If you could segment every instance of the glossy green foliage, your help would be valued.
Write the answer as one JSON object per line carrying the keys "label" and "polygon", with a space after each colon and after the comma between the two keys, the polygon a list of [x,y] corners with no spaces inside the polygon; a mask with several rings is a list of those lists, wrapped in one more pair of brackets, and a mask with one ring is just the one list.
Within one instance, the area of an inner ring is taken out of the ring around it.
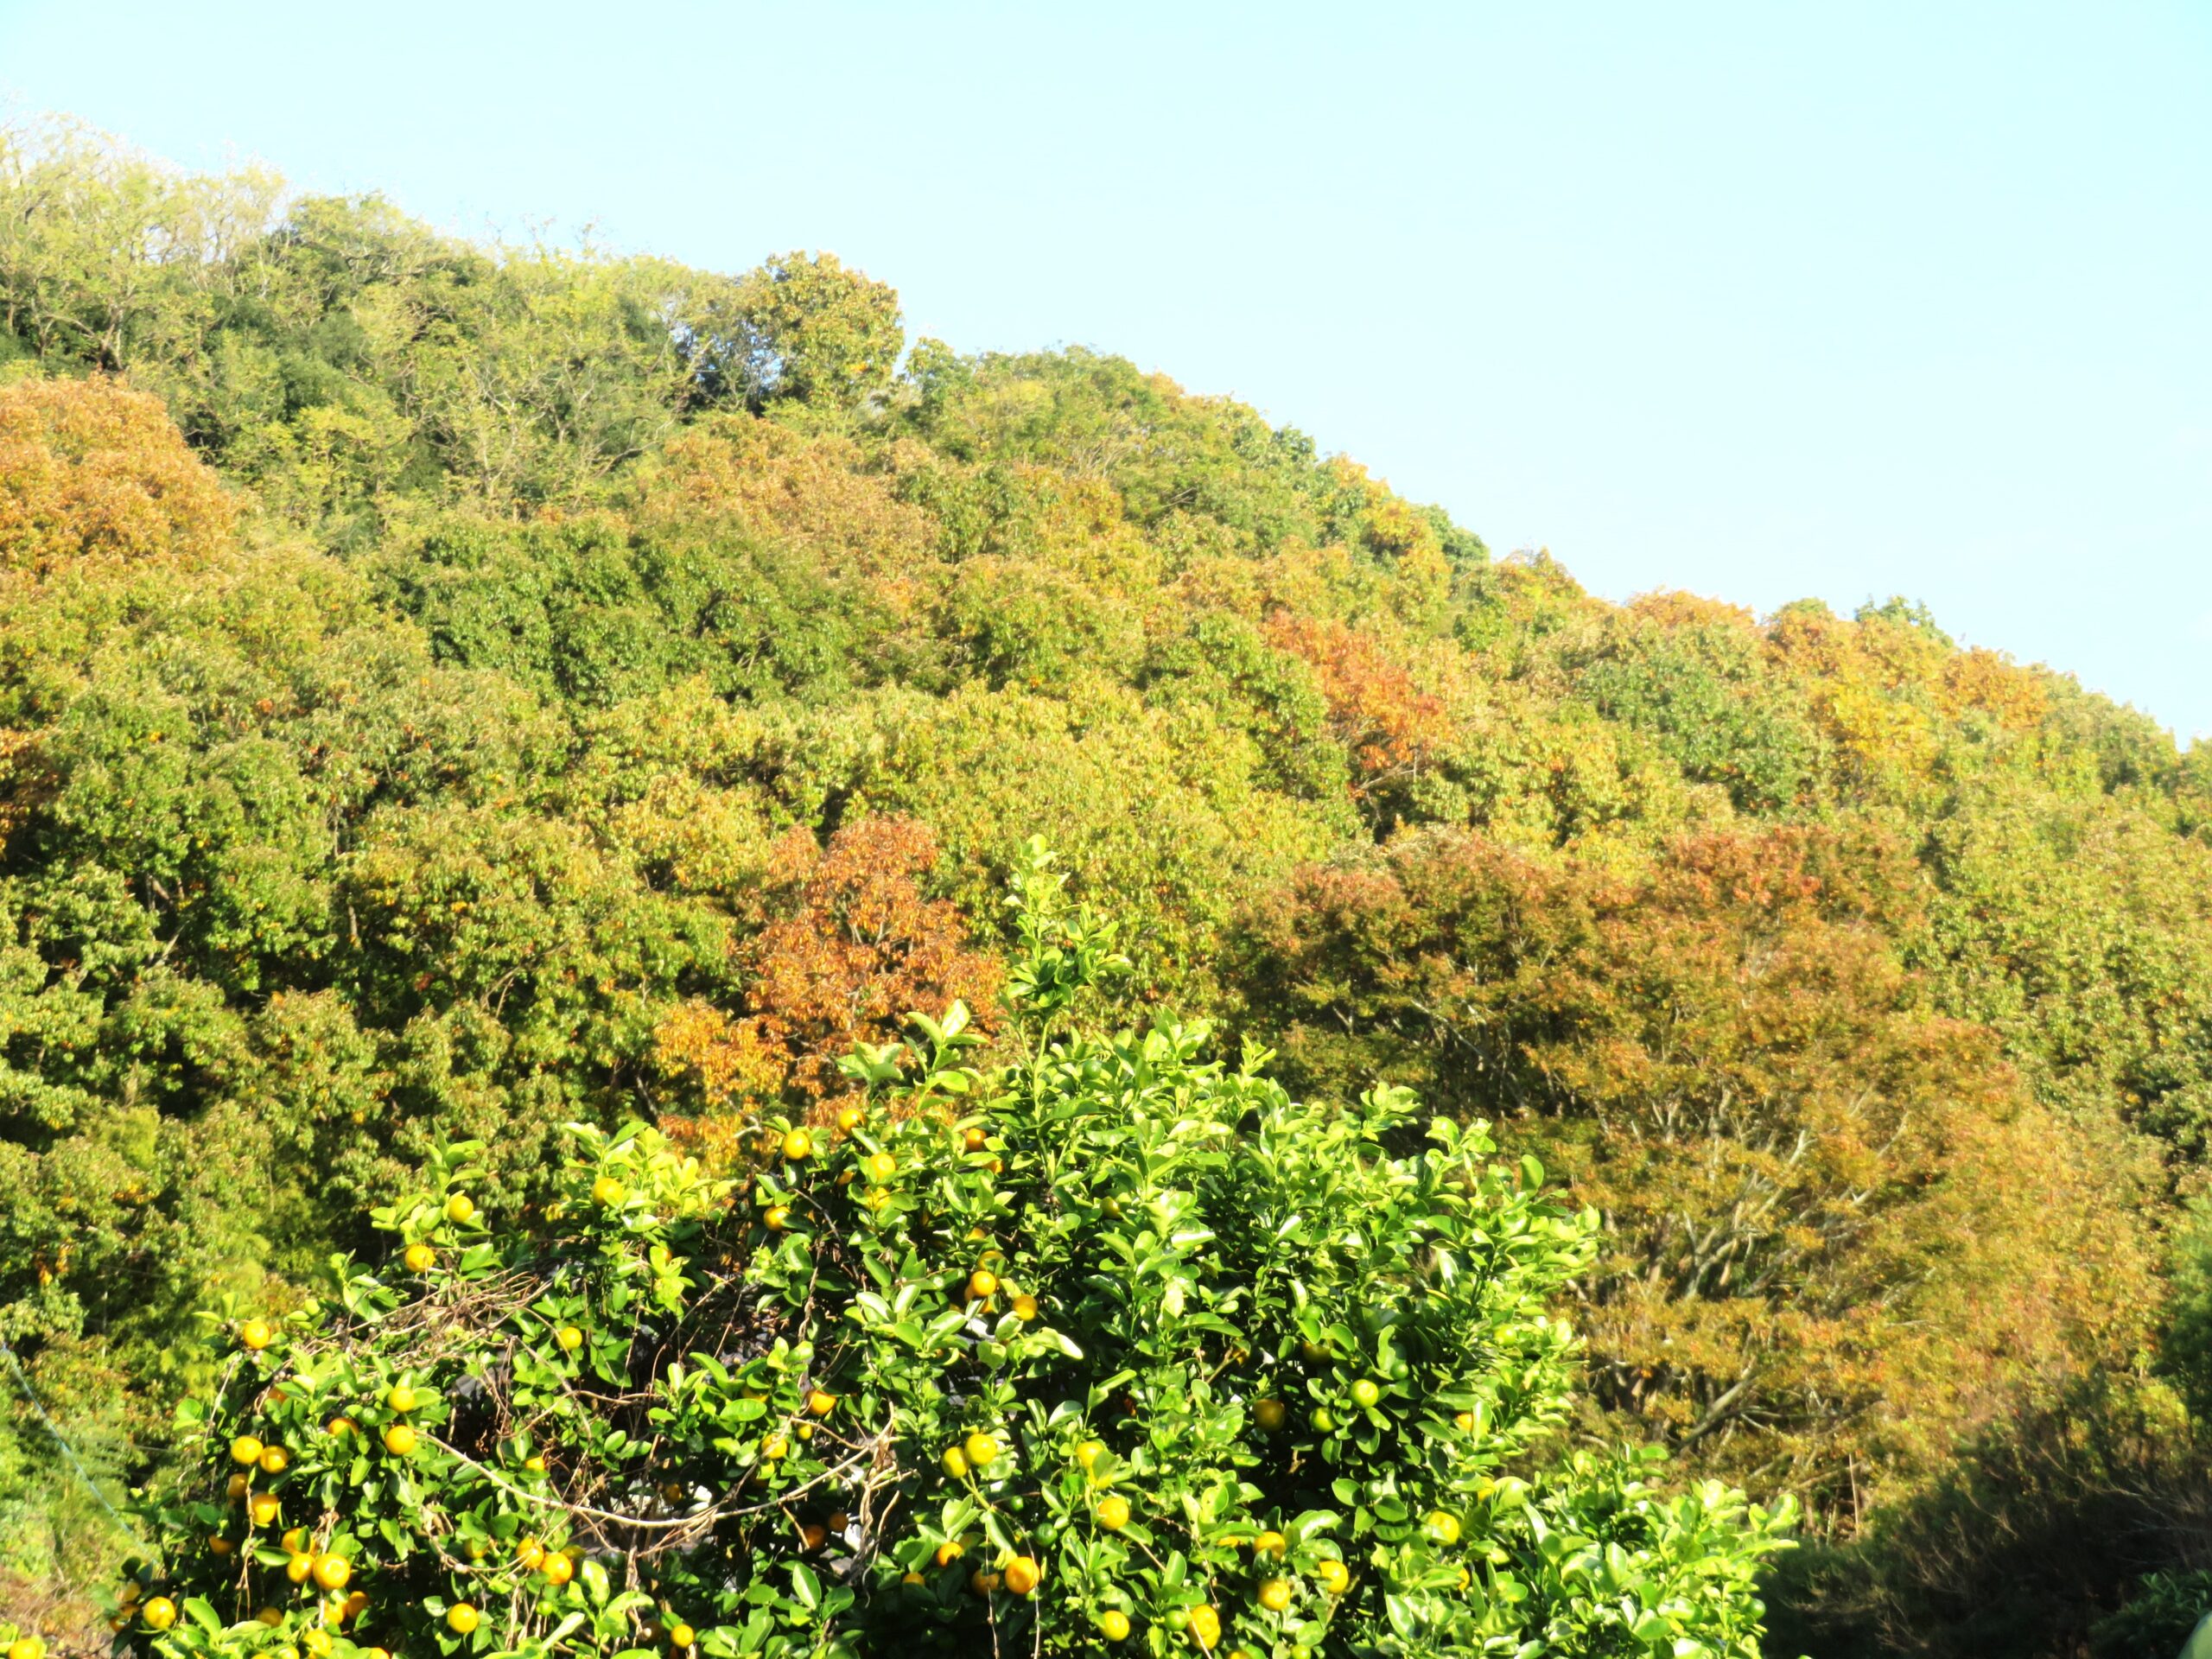
{"label": "glossy green foliage", "polygon": [[768,1121],[761,1160],[737,1180],[711,1178],[634,1123],[612,1135],[575,1126],[554,1200],[527,1226],[491,1228],[471,1197],[476,1144],[440,1149],[423,1191],[377,1213],[399,1260],[338,1263],[332,1293],[281,1326],[242,1318],[211,1410],[187,1409],[190,1475],[156,1513],[161,1563],[137,1581],[133,1650],[152,1654],[618,1653],[695,1643],[703,1655],[1152,1651],[1411,1655],[1526,1652],[1528,1643],[1630,1656],[1755,1656],[1761,1611],[1752,1580],[1790,1522],[1711,1483],[1671,1499],[1651,1491],[1637,1464],[1560,1451],[1576,1339],[1547,1305],[1592,1255],[1595,1220],[1544,1198],[1536,1165],[1501,1163],[1484,1128],[1419,1119],[1405,1091],[1378,1087],[1348,1111],[1295,1103],[1249,1058],[1234,1070],[1206,1058],[1201,1026],[1102,1035],[1081,1017],[1085,989],[1120,963],[1108,925],[1066,906],[1040,847],[1032,846],[1014,893],[1026,950],[1013,979],[1024,1060],[979,1068],[963,1007],[847,1062],[860,1090],[832,1135]]}

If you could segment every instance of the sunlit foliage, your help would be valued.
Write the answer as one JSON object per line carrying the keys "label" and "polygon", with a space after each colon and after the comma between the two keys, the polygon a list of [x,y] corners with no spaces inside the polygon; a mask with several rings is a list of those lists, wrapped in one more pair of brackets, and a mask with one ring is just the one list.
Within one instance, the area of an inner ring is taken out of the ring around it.
{"label": "sunlit foliage", "polygon": [[[1173,1005],[1277,1046],[1307,1098],[1348,1111],[1370,1080],[1418,1083],[1427,1112],[1502,1122],[1605,1222],[1583,1305],[1592,1363],[1579,1433],[1668,1440],[1680,1484],[1714,1472],[1801,1497],[1831,1552],[1789,1581],[1831,1641],[1955,1618],[1956,1596],[1899,1564],[1952,1503],[1999,1491],[2011,1517],[2092,1512],[2100,1481],[2191,1479],[2205,1392],[2189,1226],[2212,1125],[2212,756],[2054,674],[1959,645],[1910,603],[1749,613],[1675,593],[1608,605],[1541,553],[1510,556],[1255,411],[1090,350],[971,357],[906,335],[895,291],[819,251],[727,275],[556,240],[482,247],[430,231],[378,199],[295,197],[264,172],[196,178],[58,124],[0,134],[0,1332],[105,1491],[172,1479],[165,1421],[211,1385],[221,1348],[192,1315],[215,1296],[302,1306],[330,1250],[371,1246],[360,1217],[418,1184],[436,1146],[480,1141],[477,1196],[518,1217],[554,1202],[565,1125],[645,1121],[734,1170],[757,1113],[836,1121],[846,1046],[892,1040],[906,1013],[964,998],[986,1031],[1010,939],[1000,895],[1019,847],[1041,830],[1125,931],[1097,1020],[1140,1027]],[[29,1605],[82,1619],[115,1533],[20,1402],[0,1421],[0,1519]],[[2040,1471],[2024,1441],[2060,1421],[2125,1439],[2130,1455]],[[2084,1633],[2133,1591],[2089,1556],[2048,1627]],[[1955,1583],[2002,1584],[2001,1551],[1958,1564]]]}

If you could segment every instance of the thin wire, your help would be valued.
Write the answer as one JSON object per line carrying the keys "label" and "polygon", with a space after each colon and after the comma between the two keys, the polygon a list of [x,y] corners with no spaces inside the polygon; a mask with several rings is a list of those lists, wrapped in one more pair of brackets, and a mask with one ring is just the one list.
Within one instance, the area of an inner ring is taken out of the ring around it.
{"label": "thin wire", "polygon": [[43,1405],[15,1352],[3,1337],[0,1337],[0,1355],[4,1357],[22,1393],[75,1473],[101,1506],[126,1534],[137,1541],[138,1534],[129,1521],[118,1510],[86,1468],[74,1450]]}

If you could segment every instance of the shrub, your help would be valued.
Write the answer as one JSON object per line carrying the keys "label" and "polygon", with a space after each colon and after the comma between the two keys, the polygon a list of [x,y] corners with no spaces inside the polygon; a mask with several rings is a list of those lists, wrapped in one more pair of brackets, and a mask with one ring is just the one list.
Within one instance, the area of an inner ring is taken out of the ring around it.
{"label": "shrub", "polygon": [[1034,845],[1014,886],[1022,953],[1008,978],[1025,1059],[982,1072],[963,1008],[847,1062],[861,1096],[830,1130],[767,1122],[749,1172],[714,1179],[644,1128],[574,1127],[559,1198],[515,1227],[493,1228],[468,1196],[474,1145],[442,1150],[423,1192],[374,1214],[399,1251],[382,1265],[340,1261],[329,1295],[279,1325],[223,1309],[238,1342],[211,1403],[187,1408],[197,1473],[152,1514],[168,1561],[132,1580],[134,1651],[380,1659],[385,1652],[812,1654],[1236,1650],[1258,1655],[1521,1652],[1755,1656],[1761,1610],[1751,1580],[1789,1522],[1713,1484],[1669,1499],[1645,1486],[1639,1458],[1560,1457],[1548,1443],[1566,1414],[1577,1339],[1545,1302],[1593,1256],[1595,1221],[1544,1198],[1535,1163],[1501,1164],[1482,1126],[1416,1128],[1410,1096],[1379,1087],[1344,1110],[1293,1102],[1249,1054],[1234,1069],[1205,1058],[1203,1026],[1102,1036],[1083,1030],[1071,1007],[1116,966],[1114,925],[1067,904]]}

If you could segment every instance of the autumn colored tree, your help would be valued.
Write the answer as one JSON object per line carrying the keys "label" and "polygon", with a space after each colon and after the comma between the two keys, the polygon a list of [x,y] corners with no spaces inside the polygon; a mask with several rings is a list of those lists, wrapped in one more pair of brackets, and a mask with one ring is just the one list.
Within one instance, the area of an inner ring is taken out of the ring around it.
{"label": "autumn colored tree", "polygon": [[657,1033],[662,1065],[690,1079],[699,1094],[699,1115],[665,1120],[679,1139],[706,1147],[728,1160],[741,1122],[772,1106],[826,1122],[849,1087],[840,1064],[857,1043],[889,1040],[912,1011],[958,1000],[982,1012],[978,1030],[988,1034],[1003,972],[994,957],[972,949],[965,915],[950,902],[925,898],[921,885],[938,853],[929,829],[906,818],[870,817],[846,825],[822,845],[804,830],[793,830],[775,844],[761,889],[753,899],[755,921],[736,950],[745,1007],[734,1016],[696,1000],[674,1008]]}
{"label": "autumn colored tree", "polygon": [[0,387],[0,569],[37,576],[88,560],[132,561],[204,555],[223,543],[236,518],[236,506],[211,471],[189,449],[158,399],[111,380],[33,380]]}
{"label": "autumn colored tree", "polygon": [[1268,621],[1268,641],[1313,666],[1327,706],[1332,733],[1352,759],[1354,797],[1387,823],[1395,817],[1404,787],[1432,763],[1446,729],[1442,700],[1421,688],[1380,638],[1344,624],[1279,613]]}
{"label": "autumn colored tree", "polygon": [[1876,1491],[1937,1467],[1956,1436],[2035,1387],[2126,1358],[2145,1335],[2139,1303],[2109,1297],[2119,1284],[2149,1296],[2147,1240],[2131,1219],[2127,1154],[2036,1111],[1982,1030],[1938,1015],[1891,939],[1915,926],[1916,883],[1894,845],[1819,831],[1783,830],[1688,841],[1635,877],[1529,858],[1466,833],[1402,838],[1383,855],[1306,873],[1254,921],[1251,1013],[1315,1086],[1338,1087],[1350,1067],[1416,1079],[1455,1113],[1510,1113],[1611,1224],[1588,1313],[1598,1398],[1711,1462],[1810,1495],[1826,1526],[1850,1529]]}

